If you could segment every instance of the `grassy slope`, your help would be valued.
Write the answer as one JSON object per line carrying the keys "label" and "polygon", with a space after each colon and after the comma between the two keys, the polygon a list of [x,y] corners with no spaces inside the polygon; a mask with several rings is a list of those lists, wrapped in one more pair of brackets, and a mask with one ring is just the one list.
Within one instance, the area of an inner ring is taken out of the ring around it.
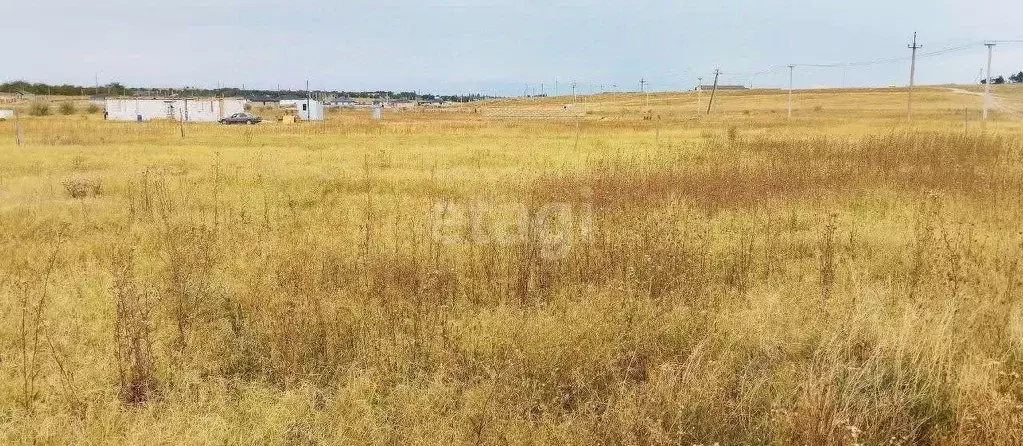
{"label": "grassy slope", "polygon": [[[699,116],[694,93],[650,95],[620,94],[585,97],[568,113],[563,98],[497,101],[464,109],[398,113],[373,123],[366,112],[345,112],[319,124],[225,127],[189,124],[184,140],[171,123],[110,123],[93,116],[26,118],[22,123],[26,146],[15,147],[9,122],[0,128],[0,311],[0,406],[0,432],[6,442],[83,443],[571,443],[1020,443],[1022,313],[1019,295],[1021,148],[1019,119],[998,114],[983,132],[976,121],[964,132],[963,107],[978,108],[979,97],[936,89],[918,91],[916,122],[904,122],[904,91],[815,91],[796,94],[796,119],[784,120],[787,95],[780,91],[723,93],[714,116]],[[539,229],[518,240],[498,237],[519,230],[518,205],[534,213],[551,203],[564,203],[575,218],[552,242]],[[482,209],[483,232],[473,232],[468,209]],[[558,118],[500,119],[516,113]]]}

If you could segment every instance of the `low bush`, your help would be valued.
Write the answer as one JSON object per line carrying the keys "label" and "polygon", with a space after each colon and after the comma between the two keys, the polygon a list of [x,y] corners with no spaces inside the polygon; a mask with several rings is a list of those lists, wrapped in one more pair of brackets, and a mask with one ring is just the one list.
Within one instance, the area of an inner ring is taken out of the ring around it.
{"label": "low bush", "polygon": [[39,101],[41,102],[34,102],[30,105],[29,110],[29,114],[32,116],[46,116],[50,114],[50,108],[48,103]]}

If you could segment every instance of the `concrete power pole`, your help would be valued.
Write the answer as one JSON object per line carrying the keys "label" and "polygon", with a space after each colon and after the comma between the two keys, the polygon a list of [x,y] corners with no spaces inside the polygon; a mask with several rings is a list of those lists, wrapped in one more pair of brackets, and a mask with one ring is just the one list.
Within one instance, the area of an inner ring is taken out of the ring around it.
{"label": "concrete power pole", "polygon": [[917,51],[918,49],[922,48],[922,45],[917,45],[917,33],[914,31],[913,43],[907,47],[912,50],[911,65],[909,86],[908,105],[908,118],[912,119],[913,115],[912,102],[914,85],[915,83],[915,63]]}
{"label": "concrete power pole", "polygon": [[793,86],[794,70],[795,65],[789,65],[790,73],[789,85],[788,98],[788,119],[792,117],[793,90]]}
{"label": "concrete power pole", "polygon": [[983,105],[983,120],[985,121],[988,119],[990,98],[990,93],[992,80],[991,71],[993,47],[994,47],[996,43],[990,42],[985,44],[988,49],[988,53],[986,77],[984,94]]}
{"label": "concrete power pole", "polygon": [[697,103],[697,111],[699,114],[700,108],[701,110],[702,98],[702,81],[703,77],[698,77],[698,81],[697,90],[698,94]]}
{"label": "concrete power pole", "polygon": [[715,75],[711,95],[708,105],[707,110],[707,114],[709,115],[711,111],[718,84],[718,81],[720,73],[720,69],[715,69]]}

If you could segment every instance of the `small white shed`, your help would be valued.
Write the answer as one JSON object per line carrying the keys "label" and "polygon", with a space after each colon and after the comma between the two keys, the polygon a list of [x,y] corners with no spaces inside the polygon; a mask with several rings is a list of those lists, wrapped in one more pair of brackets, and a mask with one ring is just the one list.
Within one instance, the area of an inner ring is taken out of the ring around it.
{"label": "small white shed", "polygon": [[280,103],[281,107],[293,108],[297,111],[297,115],[300,119],[308,121],[320,121],[324,119],[324,107],[322,102],[312,99],[289,99],[285,100],[281,100]]}
{"label": "small white shed", "polygon": [[105,102],[106,119],[118,121],[147,121],[155,119],[184,120],[190,122],[215,122],[224,117],[244,111],[245,100],[236,98],[191,98],[187,99],[171,98],[108,98]]}

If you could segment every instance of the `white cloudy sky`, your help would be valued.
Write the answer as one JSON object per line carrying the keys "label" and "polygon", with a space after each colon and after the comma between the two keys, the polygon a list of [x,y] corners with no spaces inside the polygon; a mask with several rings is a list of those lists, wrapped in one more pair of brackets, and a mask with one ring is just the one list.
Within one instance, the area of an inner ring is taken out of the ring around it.
{"label": "white cloudy sky", "polygon": [[[599,87],[638,90],[640,77],[648,79],[655,90],[689,88],[717,67],[728,73],[748,73],[790,63],[823,64],[906,57],[913,31],[919,31],[924,53],[990,39],[1023,39],[1023,3],[1016,1],[809,1],[801,0],[708,2],[680,1],[543,1],[521,0],[480,1],[384,0],[375,1],[281,0],[0,0],[5,38],[0,79],[92,84],[97,73],[101,83],[117,81],[130,85],[187,86],[243,85],[262,88],[301,87],[308,77],[316,88],[358,90],[382,89],[521,95],[527,83],[551,93],[555,81],[563,95],[574,78],[585,92]],[[796,87],[905,84],[909,62],[901,62],[846,69],[797,68]],[[973,82],[985,62],[984,46],[977,44],[958,52],[921,59],[917,76],[920,83]],[[1023,71],[1023,43],[1003,43],[996,48],[995,74]],[[782,69],[753,78],[757,86],[780,86],[787,83],[787,70]],[[724,83],[750,83],[749,75],[725,76]]]}

